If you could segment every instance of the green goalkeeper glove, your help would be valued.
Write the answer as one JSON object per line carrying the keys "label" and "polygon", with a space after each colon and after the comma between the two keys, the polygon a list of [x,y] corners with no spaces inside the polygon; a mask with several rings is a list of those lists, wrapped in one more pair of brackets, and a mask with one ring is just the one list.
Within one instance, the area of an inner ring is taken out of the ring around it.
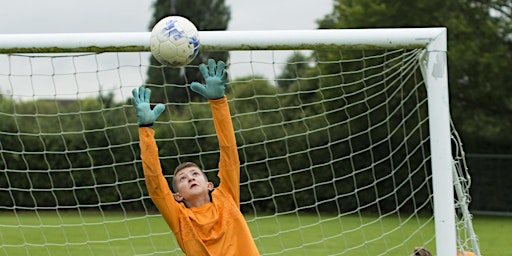
{"label": "green goalkeeper glove", "polygon": [[137,120],[139,127],[151,127],[163,111],[164,111],[165,107],[163,104],[157,104],[152,111],[150,105],[150,99],[151,91],[149,88],[145,88],[141,86],[139,89],[133,89],[132,92],[133,97],[132,98],[132,103],[136,111],[137,116]]}
{"label": "green goalkeeper glove", "polygon": [[191,82],[190,88],[195,92],[199,94],[208,99],[212,99],[213,100],[223,98],[225,95],[225,90],[227,79],[227,72],[225,69],[225,63],[221,61],[215,63],[215,60],[209,58],[208,63],[208,69],[205,64],[200,64],[199,69],[203,76],[205,80],[206,85],[196,82]]}

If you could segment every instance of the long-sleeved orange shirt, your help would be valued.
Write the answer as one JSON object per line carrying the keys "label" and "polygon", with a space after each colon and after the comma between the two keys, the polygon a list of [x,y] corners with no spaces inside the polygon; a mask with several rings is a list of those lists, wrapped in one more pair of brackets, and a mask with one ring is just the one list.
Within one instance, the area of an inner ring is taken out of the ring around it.
{"label": "long-sleeved orange shirt", "polygon": [[204,255],[243,255],[248,256],[259,255],[258,251],[246,222],[240,211],[240,166],[234,131],[226,97],[216,100],[210,100],[214,124],[217,134],[220,150],[219,172],[220,184],[211,194],[211,202],[196,208],[187,208],[184,204],[176,202],[166,180],[163,176],[158,154],[158,150],[154,137],[154,130],[150,128],[139,128],[141,155],[146,185],[150,196],[174,234],[179,245],[185,254],[197,256]]}

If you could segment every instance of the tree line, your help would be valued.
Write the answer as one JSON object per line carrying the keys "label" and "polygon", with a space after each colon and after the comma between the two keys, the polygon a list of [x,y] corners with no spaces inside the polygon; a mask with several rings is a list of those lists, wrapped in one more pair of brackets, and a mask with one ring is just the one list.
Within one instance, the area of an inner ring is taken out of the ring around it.
{"label": "tree line", "polygon": [[[382,93],[383,88],[376,87],[365,93],[376,93],[386,98],[387,105],[378,107],[382,99],[372,98],[363,104],[351,105],[364,95],[350,93],[365,87],[361,83],[342,89],[340,98],[339,77],[324,77],[319,74],[340,72],[341,65],[330,65],[328,60],[339,60],[340,52],[322,52],[315,56],[293,55],[291,64],[283,70],[278,86],[252,78],[232,81],[229,93],[242,163],[242,206],[244,211],[286,211],[295,207],[304,207],[320,201],[315,207],[327,211],[349,211],[361,205],[368,205],[369,210],[388,210],[400,202],[428,198],[429,184],[423,184],[428,174],[423,171],[420,158],[428,154],[428,147],[415,151],[403,144],[423,145],[426,127],[400,123],[405,116],[389,110],[399,103],[406,113],[414,112],[421,117],[427,114],[425,106]],[[122,208],[138,210],[151,206],[146,195],[138,155],[135,118],[129,102],[114,102],[110,94],[98,97],[60,104],[42,101],[16,102],[5,97],[0,98],[2,132],[0,136],[2,154],[0,188],[1,207],[71,207],[79,203],[82,207]],[[411,1],[387,1],[365,0],[357,1],[337,0],[331,13],[318,21],[319,28],[448,27],[448,62],[451,112],[453,121],[462,138],[466,153],[510,154],[511,103],[509,64],[512,58],[510,36],[510,1],[463,1],[459,0]],[[179,162],[189,159],[199,161],[207,171],[216,169],[216,142],[212,134],[212,127],[208,120],[209,110],[200,104],[187,104],[201,100],[183,86],[161,86],[175,84],[185,84],[200,77],[196,70],[149,69],[147,85],[154,89],[155,101],[175,104],[175,111],[166,111],[162,118],[173,122],[156,124],[164,170],[171,170]],[[227,28],[230,12],[224,1],[211,1],[191,7],[179,1],[155,1],[154,23],[164,16],[177,14],[188,17],[202,30],[222,30]],[[197,64],[209,58],[230,60],[227,53],[201,53],[196,60]],[[404,82],[405,88],[420,98],[425,94]],[[308,58],[318,58],[326,61],[310,68]],[[394,133],[386,127],[394,127],[403,125],[403,133]],[[384,134],[391,134],[386,145],[377,144]],[[368,166],[369,159],[382,159],[382,164]],[[403,167],[395,157],[411,159]],[[355,76],[343,78],[345,83],[359,79]],[[404,203],[399,206],[405,211],[414,205]],[[396,195],[390,196],[390,187],[399,188]],[[373,151],[363,151],[369,145],[377,145]],[[359,68],[355,66],[342,66],[344,71]],[[411,187],[420,187],[424,189],[412,194]],[[186,122],[192,117],[198,118],[195,123]],[[410,177],[406,178],[410,170],[418,170]],[[398,148],[391,158],[390,148]],[[397,165],[394,172],[385,167]],[[326,104],[311,104],[321,99]],[[366,112],[371,105],[378,110]],[[392,116],[383,123],[383,115]],[[377,125],[380,129],[368,129],[372,125]],[[358,134],[349,141],[343,139]],[[376,75],[375,81],[385,79]],[[292,77],[305,78],[296,81]],[[203,152],[200,156],[192,152]]]}
{"label": "tree line", "polygon": [[[350,71],[361,70],[363,63],[303,65],[312,57],[296,54],[290,58],[301,61],[289,63],[279,81],[289,81],[287,72],[294,70],[300,79],[275,85],[259,77],[245,77],[230,82],[227,94],[231,107],[242,165],[242,210],[246,212],[287,212],[298,208],[309,211],[339,212],[365,207],[370,211],[394,211],[398,204],[401,210],[416,210],[415,202],[428,200],[429,185],[425,181],[428,175],[425,159],[428,155],[427,111],[425,101],[425,88],[417,85],[421,75],[418,66],[404,82],[402,66],[388,64],[388,68],[368,71],[364,74]],[[0,122],[4,124],[0,138],[2,142],[2,163],[3,177],[0,182],[0,201],[3,207],[34,208],[70,207],[136,210],[152,208],[147,196],[139,155],[138,136],[135,113],[130,101],[116,102],[111,94],[73,101],[17,101],[5,98],[0,98]],[[217,184],[218,147],[209,107],[204,100],[188,97],[188,104],[166,102],[168,107],[154,127],[164,172],[170,183],[172,171],[181,161],[192,161],[199,163],[208,173],[209,178]],[[322,64],[337,59],[339,52],[325,51],[315,55]],[[377,83],[393,77],[401,83]],[[345,76],[327,76],[344,71]],[[179,85],[172,90],[187,90]],[[357,57],[359,53],[346,53]]]}

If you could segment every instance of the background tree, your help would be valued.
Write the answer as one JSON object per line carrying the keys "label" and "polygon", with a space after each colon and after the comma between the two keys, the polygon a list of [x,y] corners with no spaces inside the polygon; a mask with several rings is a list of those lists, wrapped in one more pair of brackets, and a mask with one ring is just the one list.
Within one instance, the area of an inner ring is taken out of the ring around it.
{"label": "background tree", "polygon": [[[511,154],[512,150],[510,146],[512,122],[512,87],[510,67],[512,60],[512,0],[439,0],[425,1],[415,0],[406,2],[397,0],[336,0],[332,13],[319,21],[320,28],[437,27],[446,27],[448,31],[448,63],[451,116],[464,144],[465,151],[469,153],[500,154]],[[467,158],[473,182],[471,188],[473,209],[497,211],[510,211],[511,200],[509,194],[510,182],[512,174],[509,170],[509,159]],[[486,195],[494,194],[492,199]]]}
{"label": "background tree", "polygon": [[510,92],[512,88],[510,66],[512,62],[511,25],[511,9],[512,1],[467,0],[456,0],[410,1],[406,3],[396,0],[362,0],[358,1],[344,0],[337,0],[332,13],[319,22],[321,28],[435,27],[448,27],[448,55],[450,98],[452,117],[465,143],[466,151],[476,153],[512,153],[509,143],[512,139],[511,131],[512,97]]}
{"label": "background tree", "polygon": [[296,79],[299,73],[300,73],[308,68],[308,59],[303,53],[299,52],[294,52],[287,60],[287,64],[280,75],[278,77],[278,87],[285,89],[289,87]]}
{"label": "background tree", "polygon": [[[195,24],[199,31],[222,30],[226,30],[230,19],[230,9],[225,4],[225,0],[200,0],[190,1],[168,0],[156,0],[153,5],[153,17],[148,28],[151,30],[154,25],[162,18],[173,15],[185,17]],[[191,81],[202,81],[203,78],[197,68],[172,68],[162,67],[148,69],[148,77],[146,83],[153,90],[152,99],[155,102],[163,102],[182,103],[187,102],[192,98],[199,98],[199,95],[190,92],[187,86]],[[205,52],[199,51],[198,55],[189,65],[197,65],[201,63],[205,63],[210,58],[218,60],[228,61],[229,53],[225,52]],[[161,66],[151,55],[149,63],[153,66]]]}

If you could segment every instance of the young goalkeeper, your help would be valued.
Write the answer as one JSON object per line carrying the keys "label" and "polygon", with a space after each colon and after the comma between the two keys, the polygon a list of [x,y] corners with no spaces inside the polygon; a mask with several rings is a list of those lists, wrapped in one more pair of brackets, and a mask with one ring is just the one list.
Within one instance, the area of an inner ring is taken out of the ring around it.
{"label": "young goalkeeper", "polygon": [[227,77],[223,61],[216,62],[210,59],[207,67],[203,64],[198,67],[205,79],[206,85],[194,82],[190,85],[192,90],[207,98],[210,104],[214,124],[220,149],[219,174],[220,184],[215,190],[213,183],[207,181],[207,177],[196,164],[188,162],[179,165],[174,172],[173,183],[174,196],[166,180],[163,176],[154,135],[153,124],[166,107],[160,103],[151,110],[150,105],[150,90],[142,88],[134,89],[132,101],[137,114],[142,162],[146,185],[150,196],[173,233],[183,252],[187,255],[243,255],[250,256],[259,254],[248,227],[243,216],[240,211],[240,165],[233,127],[225,92]]}

